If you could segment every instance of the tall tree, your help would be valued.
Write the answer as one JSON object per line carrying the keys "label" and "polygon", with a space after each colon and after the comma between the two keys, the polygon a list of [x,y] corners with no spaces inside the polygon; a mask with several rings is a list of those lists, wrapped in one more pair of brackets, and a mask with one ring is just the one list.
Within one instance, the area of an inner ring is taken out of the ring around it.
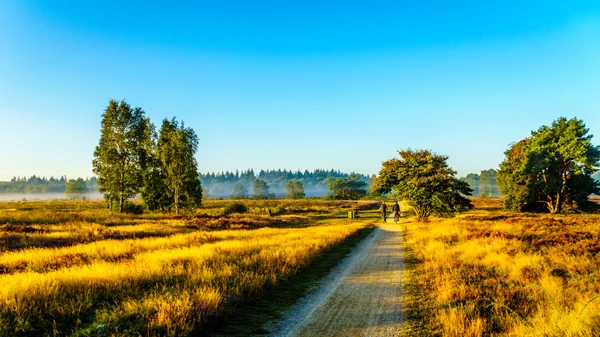
{"label": "tall tree", "polygon": [[254,198],[261,199],[268,198],[272,195],[270,193],[268,184],[264,181],[260,179],[255,179],[253,183],[253,194]]}
{"label": "tall tree", "polygon": [[497,181],[497,171],[493,169],[485,170],[480,172],[479,187],[479,194],[483,197],[491,197],[498,194],[498,189],[496,179]]}
{"label": "tall tree", "polygon": [[88,188],[85,180],[81,178],[77,178],[75,181],[75,179],[71,179],[67,182],[65,190],[65,194],[69,195],[70,194],[82,194],[88,192]]}
{"label": "tall tree", "polygon": [[464,178],[462,178],[469,186],[472,190],[472,195],[477,196],[479,195],[480,191],[480,177],[478,174],[474,173],[470,173]]}
{"label": "tall tree", "polygon": [[284,186],[287,193],[287,197],[291,199],[301,199],[305,197],[305,194],[303,186],[301,182],[297,180],[288,180],[290,181],[286,182]]}
{"label": "tall tree", "polygon": [[194,156],[198,147],[198,139],[193,129],[185,127],[184,123],[179,124],[175,118],[170,120],[164,119],[159,134],[157,149],[157,155],[159,159],[166,189],[168,192],[168,197],[172,199],[176,214],[179,214],[180,208],[193,208],[199,206],[202,200],[202,189],[197,170],[197,163]]}
{"label": "tall tree", "polygon": [[600,193],[599,184],[592,178],[592,174],[597,170],[600,160],[600,147],[591,144],[592,136],[582,120],[576,118],[568,119],[561,117],[553,122],[551,126],[542,126],[536,131],[532,131],[531,136],[517,143],[505,152],[505,160],[501,163],[498,178],[501,190],[505,197],[505,208],[518,211],[527,210],[535,210],[545,207],[551,213],[560,213],[566,204],[585,208],[588,204],[588,196],[593,193]]}
{"label": "tall tree", "polygon": [[144,162],[143,183],[143,187],[140,193],[146,207],[152,211],[160,209],[163,212],[173,204],[173,197],[166,185],[166,180],[165,169],[162,164],[159,156],[158,147],[158,137],[154,125],[148,121],[143,146],[145,148],[146,156]]}
{"label": "tall tree", "polygon": [[146,133],[147,120],[144,116],[144,111],[139,107],[133,108],[125,101],[110,100],[107,107],[102,115],[101,132],[99,143],[94,152],[93,171],[97,176],[100,189],[109,203],[110,208],[114,200],[119,202],[119,211],[123,213],[125,201],[137,194],[140,190],[144,166],[144,148],[142,147],[143,139]]}
{"label": "tall tree", "polygon": [[346,178],[334,178],[328,179],[329,188],[331,192],[330,196],[334,199],[348,200],[352,200],[359,199],[365,196],[367,192],[366,189],[367,183],[361,180],[361,178],[359,175],[352,173]]}
{"label": "tall tree", "polygon": [[448,157],[435,154],[427,150],[399,150],[400,159],[394,158],[384,162],[375,184],[375,191],[382,193],[389,193],[394,192],[400,199],[404,199],[413,207],[418,221],[427,222],[430,215],[449,216],[457,212],[464,211],[471,208],[471,202],[463,195],[470,195],[472,191],[467,183],[454,177],[456,172],[449,167],[446,162]]}

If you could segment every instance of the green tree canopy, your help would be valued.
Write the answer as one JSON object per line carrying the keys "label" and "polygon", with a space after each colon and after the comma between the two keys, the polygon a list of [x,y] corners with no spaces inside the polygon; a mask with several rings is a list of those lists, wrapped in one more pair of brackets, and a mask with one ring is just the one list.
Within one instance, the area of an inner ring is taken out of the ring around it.
{"label": "green tree canopy", "polygon": [[301,199],[305,197],[304,187],[303,186],[301,182],[297,180],[289,180],[284,186],[287,193],[287,197],[291,199]]}
{"label": "green tree canopy", "polygon": [[357,174],[353,173],[346,178],[334,178],[328,179],[329,188],[331,192],[331,196],[333,199],[348,200],[354,200],[359,199],[365,196],[367,192],[366,189],[367,183],[361,180],[361,176]]}
{"label": "green tree canopy", "polygon": [[497,171],[493,169],[485,170],[480,172],[479,186],[479,195],[483,197],[491,197],[498,194],[497,179]]}
{"label": "green tree canopy", "polygon": [[197,170],[197,163],[194,156],[197,151],[198,145],[198,139],[193,129],[185,127],[184,122],[178,123],[174,117],[172,120],[164,119],[159,134],[157,148],[157,153],[160,163],[160,171],[164,180],[167,194],[165,198],[172,199],[176,214],[179,214],[180,208],[192,208],[197,207],[201,204],[202,198],[202,189]]}
{"label": "green tree canopy", "polygon": [[140,193],[146,207],[150,210],[160,210],[164,212],[172,206],[174,202],[173,196],[166,184],[167,183],[166,170],[162,164],[158,149],[158,137],[154,125],[148,121],[145,140],[143,144],[146,154],[146,166],[143,175],[143,187]]}
{"label": "green tree canopy", "polygon": [[476,195],[475,196],[479,195],[480,183],[480,178],[479,174],[474,173],[470,173],[464,178],[462,178],[469,186],[472,190],[472,195]]}
{"label": "green tree canopy", "polygon": [[592,174],[597,170],[600,159],[600,148],[591,144],[592,135],[588,134],[588,130],[582,120],[561,117],[553,122],[551,126],[542,126],[536,131],[532,131],[531,136],[515,144],[505,152],[505,160],[501,163],[498,178],[500,189],[505,198],[504,204],[505,208],[518,211],[529,210],[538,210],[545,208],[552,213],[560,213],[565,205],[584,207],[588,205],[588,196],[593,193],[599,193],[600,189],[597,182],[592,178]]}
{"label": "green tree canopy", "polygon": [[119,201],[119,210],[123,213],[125,201],[139,193],[145,164],[145,157],[143,144],[148,123],[141,108],[133,108],[125,101],[118,102],[111,99],[107,107],[102,115],[101,132],[99,143],[94,152],[93,171],[98,177],[98,183],[111,207],[114,200]]}
{"label": "green tree canopy", "polygon": [[268,184],[264,181],[260,179],[255,179],[253,183],[253,194],[254,198],[262,199],[271,197],[271,195]]}
{"label": "green tree canopy", "polygon": [[384,162],[373,189],[379,193],[389,193],[394,192],[398,198],[408,201],[415,211],[418,221],[426,222],[430,215],[449,216],[457,212],[464,211],[472,207],[469,199],[465,198],[464,195],[470,195],[472,191],[467,183],[454,177],[456,172],[449,167],[446,162],[448,157],[434,154],[427,150],[408,150],[399,151],[400,159],[394,158]]}
{"label": "green tree canopy", "polygon": [[87,184],[85,180],[81,178],[77,178],[75,181],[75,179],[71,179],[67,182],[65,190],[65,194],[81,194],[85,193],[89,191]]}

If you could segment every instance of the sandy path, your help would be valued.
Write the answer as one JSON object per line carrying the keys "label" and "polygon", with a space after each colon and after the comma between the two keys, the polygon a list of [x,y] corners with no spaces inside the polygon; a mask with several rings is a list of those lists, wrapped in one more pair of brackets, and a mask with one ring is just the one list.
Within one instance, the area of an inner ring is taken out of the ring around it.
{"label": "sandy path", "polygon": [[269,335],[285,337],[298,336],[398,336],[402,334],[403,322],[403,297],[404,293],[402,285],[403,273],[402,241],[400,225],[395,224],[379,225],[349,256],[345,258],[313,292],[284,314],[284,319],[276,324],[275,331]]}

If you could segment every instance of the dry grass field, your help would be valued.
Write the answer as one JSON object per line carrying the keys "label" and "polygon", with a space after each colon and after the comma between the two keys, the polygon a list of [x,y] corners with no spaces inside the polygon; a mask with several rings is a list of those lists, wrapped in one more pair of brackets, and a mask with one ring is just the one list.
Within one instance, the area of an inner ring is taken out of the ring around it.
{"label": "dry grass field", "polygon": [[600,214],[577,214],[563,215],[507,213],[501,210],[501,199],[474,199],[475,210],[451,219],[435,219],[425,225],[408,220],[404,224],[406,231],[405,243],[409,260],[410,276],[407,287],[411,297],[408,305],[414,335],[467,336],[600,336]]}
{"label": "dry grass field", "polygon": [[[0,336],[40,336],[44,335],[79,336],[176,336],[207,333],[225,317],[235,314],[236,306],[277,286],[309,266],[318,257],[369,226],[370,220],[350,221],[342,217],[344,211],[352,207],[350,203],[313,200],[298,201],[245,201],[248,213],[223,216],[223,208],[232,201],[207,201],[205,206],[194,215],[183,217],[162,214],[124,215],[110,214],[100,202],[0,202]],[[275,216],[265,216],[266,208],[271,208]]]}

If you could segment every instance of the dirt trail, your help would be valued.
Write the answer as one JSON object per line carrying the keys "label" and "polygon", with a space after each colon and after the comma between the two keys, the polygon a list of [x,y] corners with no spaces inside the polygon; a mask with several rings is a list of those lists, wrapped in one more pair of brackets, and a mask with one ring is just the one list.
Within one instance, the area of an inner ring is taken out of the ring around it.
{"label": "dirt trail", "polygon": [[379,225],[348,257],[329,274],[317,289],[284,314],[284,319],[276,324],[276,331],[268,335],[273,337],[310,336],[402,336],[404,319],[403,308],[403,299],[404,293],[402,285],[403,275],[402,239],[400,225],[396,224]]}

